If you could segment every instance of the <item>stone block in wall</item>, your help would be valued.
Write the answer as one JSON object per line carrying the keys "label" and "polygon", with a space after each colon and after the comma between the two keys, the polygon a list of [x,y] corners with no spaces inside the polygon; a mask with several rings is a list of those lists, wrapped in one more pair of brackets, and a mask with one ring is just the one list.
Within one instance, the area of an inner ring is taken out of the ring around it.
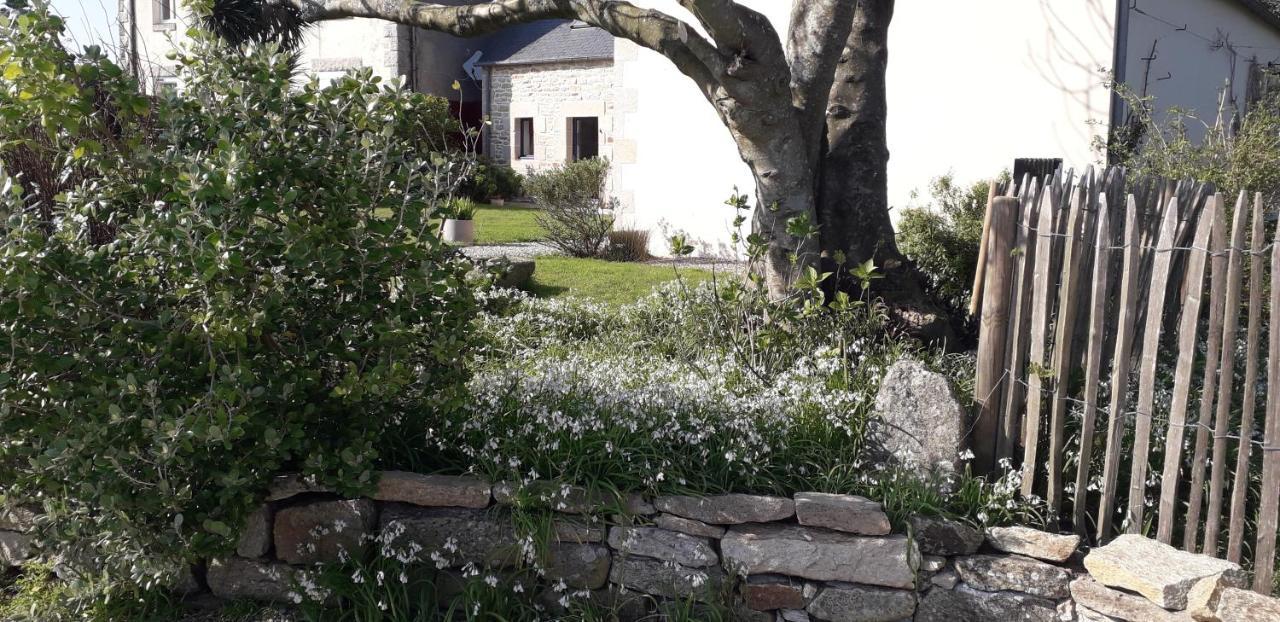
{"label": "stone block in wall", "polygon": [[257,558],[266,556],[270,550],[272,543],[272,538],[274,511],[268,504],[263,504],[248,516],[238,538],[236,553],[239,557],[248,558]]}
{"label": "stone block in wall", "polygon": [[492,496],[499,505],[514,505],[544,507],[563,513],[574,514],[586,514],[621,505],[620,500],[612,493],[601,491],[592,491],[582,487],[564,484],[552,481],[539,480],[525,483],[501,482],[493,485]]}
{"label": "stone block in wall", "polygon": [[587,603],[597,609],[610,612],[615,617],[617,622],[636,622],[652,620],[650,610],[654,600],[652,596],[632,591],[626,591],[610,586],[602,589],[589,591],[584,594],[582,590],[568,590],[544,589],[537,596],[537,600],[554,619],[559,619],[569,612],[571,607],[576,604]]}
{"label": "stone block in wall", "polygon": [[1109,618],[1148,622],[1191,622],[1192,616],[1186,612],[1170,612],[1156,605],[1142,596],[1109,588],[1090,577],[1082,577],[1070,582],[1070,595],[1077,605],[1086,609],[1092,614],[1105,616]]}
{"label": "stone block in wall", "polygon": [[613,561],[609,576],[610,582],[624,588],[662,597],[706,601],[713,601],[720,598],[726,575],[722,569],[715,567],[697,569],[649,558],[620,555]]}
{"label": "stone block in wall", "polygon": [[269,487],[267,501],[281,501],[299,495],[307,493],[334,493],[332,489],[319,484],[310,479],[298,474],[287,474],[274,477]]}
{"label": "stone block in wall", "polygon": [[809,601],[805,594],[805,585],[802,580],[781,575],[751,575],[739,587],[745,605],[750,609],[764,611],[782,609],[804,609]]}
{"label": "stone block in wall", "polygon": [[720,559],[707,539],[654,527],[639,527],[615,526],[609,529],[608,543],[611,548],[625,555],[637,555],[672,562],[694,568],[702,568],[717,565]]}
{"label": "stone block in wall", "polygon": [[487,482],[479,478],[466,476],[427,475],[398,471],[388,471],[381,474],[374,497],[376,501],[399,502],[428,507],[458,507],[478,509],[488,507],[491,499],[491,488]]}
{"label": "stone block in wall", "polygon": [[316,501],[278,509],[273,526],[273,538],[277,558],[291,564],[314,564],[342,562],[347,558],[362,558],[367,545],[367,538],[377,519],[375,505],[367,499]]}
{"label": "stone block in wall", "polygon": [[958,584],[959,580],[958,574],[953,570],[947,569],[939,572],[931,577],[929,583],[932,586],[938,587],[949,590],[954,588]]}
{"label": "stone block in wall", "polygon": [[603,542],[605,538],[605,528],[601,526],[593,526],[571,520],[554,520],[552,524],[552,538],[554,542],[582,544]]}
{"label": "stone block in wall", "polygon": [[1097,581],[1106,585],[1141,594],[1164,609],[1181,610],[1188,608],[1188,595],[1203,581],[1222,582],[1225,587],[1244,587],[1246,577],[1239,565],[1223,560],[1179,550],[1169,545],[1135,534],[1124,534],[1104,546],[1092,550],[1084,559],[1084,566]]}
{"label": "stone block in wall", "polygon": [[647,500],[644,496],[636,493],[631,493],[624,496],[623,500],[622,509],[625,514],[633,516],[650,516],[656,514],[657,511],[653,504]]}
{"label": "stone block in wall", "polygon": [[722,537],[726,531],[725,527],[717,525],[709,525],[703,522],[668,514],[659,514],[653,521],[656,526],[665,529],[694,536],[718,539]]}
{"label": "stone block in wall", "polygon": [[29,531],[33,528],[36,518],[36,513],[28,508],[22,507],[12,507],[0,509],[0,530],[24,532]]}
{"label": "stone block in wall", "polygon": [[547,550],[547,557],[544,561],[547,578],[552,581],[563,580],[569,588],[594,590],[604,587],[608,579],[611,557],[609,550],[605,546],[597,544],[550,544]]}
{"label": "stone block in wall", "polygon": [[780,574],[822,581],[838,581],[907,589],[915,588],[915,573],[920,555],[912,541],[904,536],[868,537],[787,524],[751,524],[732,527],[720,544],[725,566],[743,576],[758,574]]}
{"label": "stone block in wall", "polygon": [[762,523],[790,519],[795,513],[794,502],[790,499],[778,497],[738,494],[729,494],[705,497],[683,496],[664,496],[656,498],[653,505],[660,511],[710,524],[723,525],[731,525],[749,523]]}
{"label": "stone block in wall", "polygon": [[917,516],[910,519],[911,532],[921,552],[925,554],[941,556],[969,555],[975,553],[983,543],[984,537],[978,530],[957,521],[941,518]]}
{"label": "stone block in wall", "polygon": [[1014,555],[975,555],[955,559],[954,564],[960,579],[973,588],[989,592],[1002,591],[1015,591],[1052,599],[1067,598],[1072,575],[1068,570],[1026,557]]}
{"label": "stone block in wall", "polygon": [[794,609],[786,609],[777,611],[776,622],[813,622],[807,611]]}
{"label": "stone block in wall", "polygon": [[14,531],[0,531],[0,568],[20,565],[30,557],[31,551],[31,535]]}
{"label": "stone block in wall", "polygon": [[522,557],[520,544],[514,527],[507,517],[484,511],[452,508],[424,508],[402,505],[391,505],[383,508],[380,525],[383,551],[393,557],[422,561],[433,560],[447,567],[459,567],[469,562],[483,566],[500,567],[515,565]]}
{"label": "stone block in wall", "polygon": [[880,503],[858,496],[808,492],[794,494],[795,507],[797,522],[802,525],[827,528],[850,533],[866,535],[885,535],[890,533],[891,527],[887,516]]}
{"label": "stone block in wall", "polygon": [[890,589],[850,584],[834,584],[823,587],[806,609],[814,619],[826,622],[892,622],[911,618],[917,607],[917,596],[914,591]]}
{"label": "stone block in wall", "polygon": [[958,467],[960,455],[965,446],[967,431],[967,413],[955,395],[946,377],[930,370],[918,361],[905,358],[894,363],[883,378],[875,402],[875,418],[873,422],[875,437],[888,460],[909,467],[920,467],[950,471]]}
{"label": "stone block in wall", "polygon": [[327,595],[313,587],[309,593],[307,586],[315,586],[306,572],[282,563],[232,558],[212,561],[207,569],[206,580],[211,592],[223,600],[248,600],[285,603],[299,603],[305,598],[323,601]]}
{"label": "stone block in wall", "polygon": [[1245,589],[1229,588],[1222,591],[1216,611],[1217,617],[1222,622],[1273,622],[1280,619],[1280,599],[1267,596]]}
{"label": "stone block in wall", "polygon": [[1015,526],[989,528],[986,533],[986,541],[991,547],[1004,552],[1018,554],[1052,562],[1065,562],[1074,554],[1080,544],[1080,537],[1076,535],[1066,535],[1054,534],[1026,527]]}
{"label": "stone block in wall", "polygon": [[961,584],[951,590],[932,589],[919,601],[914,622],[991,622],[1008,621],[1031,622],[1056,622],[1058,614],[1056,602],[1031,595],[1012,592],[983,592]]}

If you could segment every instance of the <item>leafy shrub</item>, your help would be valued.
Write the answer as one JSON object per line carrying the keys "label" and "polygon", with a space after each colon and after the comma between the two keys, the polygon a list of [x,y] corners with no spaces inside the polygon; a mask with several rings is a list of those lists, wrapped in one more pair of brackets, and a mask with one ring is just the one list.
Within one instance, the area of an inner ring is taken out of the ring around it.
{"label": "leafy shrub", "polygon": [[460,189],[461,193],[478,203],[488,202],[490,198],[515,198],[522,195],[523,176],[509,166],[484,160],[477,163]]}
{"label": "leafy shrub", "polygon": [[61,22],[38,8],[14,19],[0,15],[0,149],[5,162],[24,149],[59,167],[52,178],[74,180],[53,194],[36,179],[0,180],[0,323],[0,347],[9,354],[0,363],[0,470],[5,502],[38,505],[41,544],[69,561],[143,584],[163,577],[185,559],[219,554],[276,472],[294,470],[341,490],[356,492],[371,484],[381,438],[418,427],[417,417],[459,402],[474,301],[463,284],[464,268],[447,260],[429,227],[440,194],[465,168],[437,154],[424,161],[413,136],[434,101],[362,73],[322,88],[314,81],[296,88],[288,56],[268,47],[235,53],[203,42],[198,54],[177,56],[185,87],[182,94],[148,102],[119,68],[94,51],[74,58],[57,45]]}
{"label": "leafy shrub", "polygon": [[547,242],[569,255],[577,257],[593,257],[600,253],[612,228],[613,218],[611,212],[616,205],[616,200],[607,196],[606,188],[609,177],[610,164],[606,159],[593,158],[573,162],[569,164],[530,174],[524,183],[526,191],[539,205],[538,223],[547,231]]}
{"label": "leafy shrub", "polygon": [[901,251],[916,263],[929,279],[936,295],[956,308],[963,308],[968,302],[975,274],[989,185],[988,181],[980,181],[967,186],[958,185],[950,174],[934,179],[930,186],[932,201],[927,206],[904,209],[898,225],[897,239]]}
{"label": "leafy shrub", "polygon": [[1155,98],[1139,96],[1123,85],[1113,85],[1126,104],[1126,121],[1113,131],[1109,144],[1098,143],[1097,149],[1130,169],[1132,176],[1147,175],[1171,179],[1192,179],[1213,183],[1219,190],[1233,194],[1245,190],[1264,193],[1270,201],[1280,199],[1280,93],[1256,102],[1242,116],[1228,110],[1227,116],[1210,120],[1185,110],[1175,108],[1158,115],[1154,107]]}
{"label": "leafy shrub", "polygon": [[648,250],[650,238],[650,231],[642,229],[616,229],[609,232],[606,253],[608,259],[616,261],[644,261],[651,257]]}

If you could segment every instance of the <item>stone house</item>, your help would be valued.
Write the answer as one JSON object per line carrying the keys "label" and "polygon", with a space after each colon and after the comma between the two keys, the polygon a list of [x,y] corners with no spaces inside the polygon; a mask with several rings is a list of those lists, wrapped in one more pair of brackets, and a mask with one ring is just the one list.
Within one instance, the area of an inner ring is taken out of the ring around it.
{"label": "stone house", "polygon": [[[888,172],[890,204],[900,208],[916,204],[932,178],[949,173],[964,182],[992,176],[1022,157],[1057,157],[1078,169],[1107,158],[1096,146],[1126,117],[1126,109],[1108,85],[1111,76],[1136,92],[1156,97],[1157,107],[1191,109],[1212,122],[1225,87],[1230,107],[1242,111],[1280,71],[1280,0],[985,0],[981,2],[898,2],[890,36],[888,141],[892,155]],[[355,67],[370,67],[381,77],[404,76],[407,87],[448,97],[471,118],[490,117],[484,150],[494,159],[528,171],[597,154],[614,162],[610,191],[619,199],[621,223],[651,230],[655,253],[664,251],[666,235],[682,231],[704,255],[729,255],[732,211],[722,205],[735,187],[748,192],[754,184],[729,135],[700,91],[663,56],[580,23],[549,21],[517,26],[483,37],[466,40],[365,18],[321,23],[308,33],[302,55],[306,69],[324,78]],[[184,19],[172,0],[123,0],[122,14],[140,27],[127,27],[135,67],[165,81],[164,52],[183,39]],[[764,14],[784,33],[792,3],[781,0],[738,0]],[[669,12],[695,29],[697,21],[673,0],[632,0],[637,5]],[[463,85],[460,93],[449,88],[455,79]]]}

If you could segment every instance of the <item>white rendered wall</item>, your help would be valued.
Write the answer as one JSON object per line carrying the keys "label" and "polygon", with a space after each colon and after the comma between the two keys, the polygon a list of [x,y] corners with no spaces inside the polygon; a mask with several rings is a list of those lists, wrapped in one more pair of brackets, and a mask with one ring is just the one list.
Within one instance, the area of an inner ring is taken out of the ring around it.
{"label": "white rendered wall", "polygon": [[[989,177],[1010,166],[1015,157],[1063,157],[1080,167],[1096,160],[1090,146],[1095,133],[1104,133],[1111,103],[1102,72],[1112,63],[1114,4],[1113,0],[952,0],[898,3],[891,31],[888,85],[890,162],[888,173],[890,203],[897,208],[906,207],[914,190],[926,192],[929,179],[951,171],[962,181]],[[657,53],[636,48],[633,60],[624,58],[618,45],[624,86],[638,92],[637,113],[625,116],[629,134],[637,138],[635,165],[621,165],[620,184],[634,193],[636,220],[657,232],[654,251],[665,250],[665,235],[679,229],[694,236],[702,253],[726,254],[732,210],[722,205],[735,184],[746,193],[754,193],[751,177],[715,112],[689,80]],[[791,3],[783,0],[756,0],[743,3],[763,12],[785,33]],[[694,23],[672,0],[653,0],[639,3],[670,12]]]}
{"label": "white rendered wall", "polygon": [[[1250,62],[1280,62],[1280,31],[1264,22],[1235,0],[1146,0],[1137,3],[1137,10],[1130,10],[1126,60],[1126,82],[1139,94],[1146,84],[1146,92],[1156,97],[1156,106],[1163,109],[1175,106],[1196,110],[1199,120],[1213,124],[1217,116],[1220,92],[1229,81],[1232,85],[1232,93],[1239,107],[1244,107]],[[1149,64],[1144,58],[1150,57],[1154,43],[1156,57]]]}
{"label": "white rendered wall", "polygon": [[[389,78],[399,74],[401,66],[407,66],[397,33],[401,27],[387,21],[358,18],[351,18],[324,22],[309,28],[301,48],[302,68],[305,72],[327,75],[359,67],[371,67],[375,75]],[[135,0],[137,15],[137,39],[139,62],[144,84],[149,91],[154,88],[156,79],[173,75],[173,62],[165,57],[177,46],[185,45],[190,41],[185,32],[194,24],[190,15],[182,6],[181,0],[173,0],[178,12],[176,17],[168,22],[156,22],[156,4],[148,0]]]}

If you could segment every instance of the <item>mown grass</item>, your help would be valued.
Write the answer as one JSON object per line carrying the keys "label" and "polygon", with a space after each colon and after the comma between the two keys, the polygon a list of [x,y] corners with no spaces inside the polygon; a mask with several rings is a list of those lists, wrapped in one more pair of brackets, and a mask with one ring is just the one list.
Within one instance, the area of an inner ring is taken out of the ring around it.
{"label": "mown grass", "polygon": [[477,244],[486,245],[506,244],[539,241],[545,237],[545,230],[536,222],[537,208],[528,206],[495,206],[486,204],[479,207],[475,216]]}
{"label": "mown grass", "polygon": [[[613,305],[621,305],[631,303],[650,293],[654,287],[677,279],[677,272],[670,266],[552,256],[537,257],[531,292],[536,296],[550,298],[573,296]],[[681,268],[678,275],[691,287],[711,279],[712,273],[706,270]]]}

